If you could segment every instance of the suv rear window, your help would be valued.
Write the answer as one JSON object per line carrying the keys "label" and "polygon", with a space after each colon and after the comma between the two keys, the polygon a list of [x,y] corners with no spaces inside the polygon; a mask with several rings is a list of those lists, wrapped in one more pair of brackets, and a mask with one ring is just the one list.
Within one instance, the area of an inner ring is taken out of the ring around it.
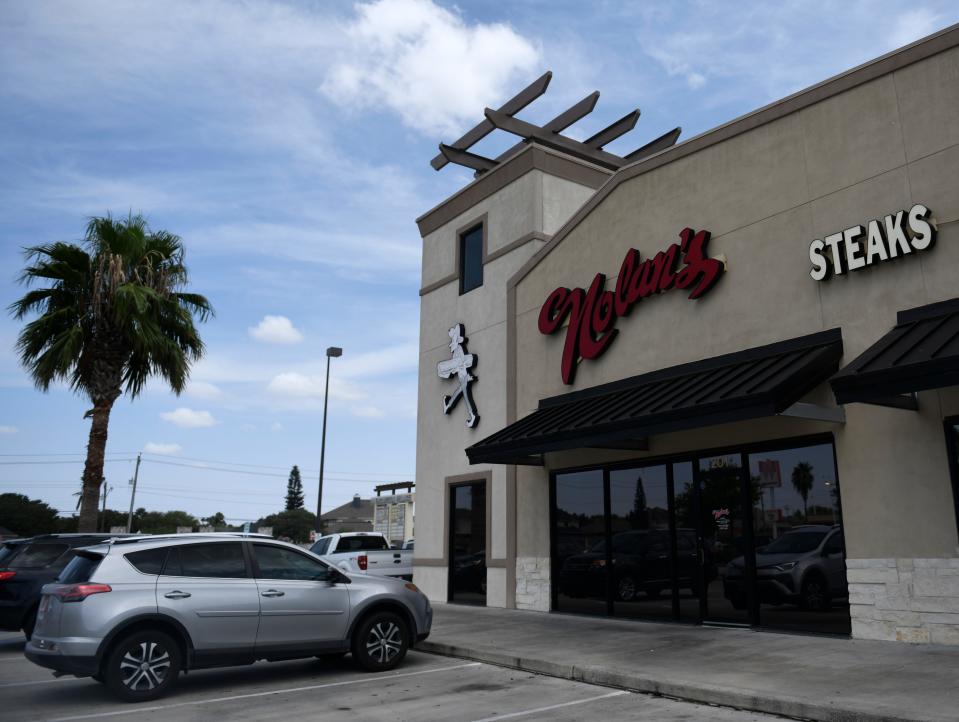
{"label": "suv rear window", "polygon": [[32,543],[24,546],[9,563],[8,568],[13,569],[37,569],[49,566],[63,554],[69,548],[67,544],[59,543]]}
{"label": "suv rear window", "polygon": [[97,567],[98,567],[103,557],[97,554],[77,554],[63,570],[58,576],[57,581],[67,584],[72,584],[81,583],[89,581]]}
{"label": "suv rear window", "polygon": [[5,564],[9,562],[16,552],[21,548],[21,544],[15,543],[9,543],[0,546],[0,568],[2,568]]}
{"label": "suv rear window", "polygon": [[348,551],[346,552],[359,551],[388,550],[389,547],[384,538],[377,536],[356,536],[352,537],[343,537],[338,541],[336,552]]}
{"label": "suv rear window", "polygon": [[197,577],[230,578],[248,578],[241,542],[222,543],[183,545],[171,548],[163,571],[163,575]]}
{"label": "suv rear window", "polygon": [[167,547],[162,547],[158,548],[143,550],[126,554],[125,557],[138,571],[145,574],[158,575],[161,573],[168,549]]}

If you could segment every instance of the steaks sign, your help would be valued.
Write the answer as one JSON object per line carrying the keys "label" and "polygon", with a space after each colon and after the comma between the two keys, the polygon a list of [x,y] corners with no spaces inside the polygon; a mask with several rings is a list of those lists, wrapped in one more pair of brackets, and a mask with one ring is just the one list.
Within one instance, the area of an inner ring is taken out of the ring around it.
{"label": "steaks sign", "polygon": [[638,250],[630,249],[623,260],[614,290],[606,290],[606,275],[597,273],[588,289],[559,287],[548,296],[540,311],[538,322],[539,332],[548,335],[555,333],[569,320],[562,357],[561,371],[564,383],[572,384],[580,359],[596,359],[606,351],[619,332],[615,327],[618,318],[628,315],[640,300],[673,289],[691,289],[688,298],[694,300],[702,297],[715,285],[725,270],[725,261],[706,256],[706,248],[711,232],[686,228],[679,233],[681,241],[643,261]]}

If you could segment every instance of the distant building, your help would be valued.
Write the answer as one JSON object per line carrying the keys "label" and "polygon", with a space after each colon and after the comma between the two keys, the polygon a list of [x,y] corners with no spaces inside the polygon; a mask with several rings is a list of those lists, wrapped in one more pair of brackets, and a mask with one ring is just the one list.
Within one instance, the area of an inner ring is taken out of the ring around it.
{"label": "distant building", "polygon": [[412,481],[380,485],[373,488],[377,495],[373,498],[374,508],[374,531],[384,534],[393,546],[399,546],[414,536],[415,496],[413,489],[415,485]]}
{"label": "distant building", "polygon": [[372,499],[363,499],[356,493],[352,501],[325,513],[322,515],[323,529],[325,534],[361,531],[373,531],[374,504]]}

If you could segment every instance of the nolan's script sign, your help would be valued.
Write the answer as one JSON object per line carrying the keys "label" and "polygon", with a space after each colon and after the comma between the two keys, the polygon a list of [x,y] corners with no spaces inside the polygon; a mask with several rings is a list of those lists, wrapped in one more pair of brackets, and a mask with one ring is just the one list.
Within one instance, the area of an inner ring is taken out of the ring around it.
{"label": "nolan's script sign", "polygon": [[699,299],[712,288],[726,269],[722,260],[707,257],[706,246],[710,237],[710,232],[686,228],[679,234],[681,241],[643,261],[638,250],[630,249],[624,258],[614,290],[606,290],[606,275],[598,273],[588,289],[559,287],[548,296],[539,313],[538,328],[542,334],[552,334],[558,331],[568,319],[561,369],[564,384],[572,384],[580,359],[594,359],[604,353],[619,332],[615,327],[618,318],[628,315],[640,300],[673,289],[691,289],[688,299]]}

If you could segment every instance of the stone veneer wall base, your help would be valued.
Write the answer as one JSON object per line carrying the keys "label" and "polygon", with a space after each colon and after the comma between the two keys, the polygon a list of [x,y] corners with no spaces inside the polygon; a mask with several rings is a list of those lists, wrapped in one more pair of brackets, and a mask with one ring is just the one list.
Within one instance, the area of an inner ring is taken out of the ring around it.
{"label": "stone veneer wall base", "polygon": [[539,611],[550,611],[551,602],[550,585],[550,559],[546,557],[516,557],[516,608]]}
{"label": "stone veneer wall base", "polygon": [[959,645],[959,558],[940,558],[936,559],[847,559],[847,575],[853,638]]}

